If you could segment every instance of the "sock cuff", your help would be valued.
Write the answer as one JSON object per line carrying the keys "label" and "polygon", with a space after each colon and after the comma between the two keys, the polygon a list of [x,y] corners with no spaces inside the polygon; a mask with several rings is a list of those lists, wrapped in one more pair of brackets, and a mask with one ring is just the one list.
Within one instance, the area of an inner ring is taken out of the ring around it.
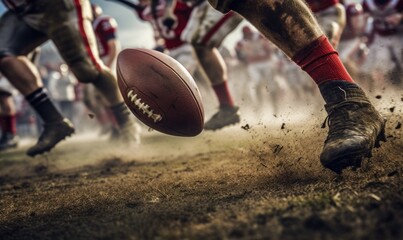
{"label": "sock cuff", "polygon": [[126,110],[127,108],[124,102],[111,106],[110,107],[111,111],[114,112],[121,112]]}
{"label": "sock cuff", "polygon": [[26,96],[25,97],[27,101],[40,117],[45,123],[50,123],[62,121],[64,117],[54,105],[52,101],[49,97],[46,89],[45,88],[41,87]]}
{"label": "sock cuff", "polygon": [[210,85],[214,88],[217,87],[226,86],[228,82],[229,81],[225,80],[224,81],[214,84]]}
{"label": "sock cuff", "polygon": [[42,88],[39,88],[33,92],[24,97],[26,98],[26,99],[32,106],[36,106],[40,104],[48,99],[49,99],[47,91],[45,88],[41,87]]}
{"label": "sock cuff", "polygon": [[293,61],[297,64],[303,69],[306,69],[311,63],[316,61],[320,58],[333,54],[337,54],[338,56],[338,53],[333,47],[326,36],[322,35],[307,46],[295,54],[292,58]]}
{"label": "sock cuff", "polygon": [[121,127],[128,123],[130,116],[130,112],[128,108],[124,102],[111,106],[110,107],[111,111],[117,124]]}
{"label": "sock cuff", "polygon": [[218,99],[220,107],[232,107],[234,106],[234,102],[230,93],[228,83],[229,82],[225,81],[219,84],[215,85],[212,86],[212,87]]}
{"label": "sock cuff", "polygon": [[337,52],[326,37],[323,35],[301,50],[293,57],[293,61],[297,63],[301,68],[303,70],[308,73],[317,85],[330,81],[339,80],[350,82],[354,82],[353,80],[340,59]]}
{"label": "sock cuff", "polygon": [[40,94],[44,92],[45,93],[47,93],[46,89],[42,87],[41,87],[37,89],[31,93],[25,96],[26,99],[29,100]]}

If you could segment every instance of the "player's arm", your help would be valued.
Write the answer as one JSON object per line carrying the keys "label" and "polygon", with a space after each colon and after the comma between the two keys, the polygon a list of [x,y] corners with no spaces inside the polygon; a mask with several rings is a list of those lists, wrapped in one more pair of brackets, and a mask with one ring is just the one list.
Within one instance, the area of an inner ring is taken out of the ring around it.
{"label": "player's arm", "polygon": [[104,36],[109,50],[107,54],[104,58],[104,64],[109,67],[111,67],[117,58],[118,53],[120,50],[120,42],[117,38],[117,35],[116,35],[118,27],[116,20],[112,18],[111,18],[107,21],[103,22],[101,26],[102,26],[102,31],[104,32]]}
{"label": "player's arm", "polygon": [[118,54],[120,50],[120,43],[118,39],[111,39],[107,41],[107,44],[109,48],[109,50],[108,54],[105,58],[105,65],[109,67],[109,68],[112,67],[113,63],[116,61]]}

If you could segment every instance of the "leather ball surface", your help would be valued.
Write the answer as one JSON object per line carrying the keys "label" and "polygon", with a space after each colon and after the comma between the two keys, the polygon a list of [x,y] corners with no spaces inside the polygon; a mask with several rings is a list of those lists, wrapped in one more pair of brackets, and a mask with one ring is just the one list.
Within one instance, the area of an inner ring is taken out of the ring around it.
{"label": "leather ball surface", "polygon": [[204,111],[199,90],[194,80],[187,70],[178,62],[171,57],[165,54],[154,50],[136,48],[134,49],[125,49],[119,53],[117,61],[117,76],[119,88],[126,104],[134,115],[145,124],[151,128],[163,133],[178,136],[196,136],[203,130],[204,122]]}

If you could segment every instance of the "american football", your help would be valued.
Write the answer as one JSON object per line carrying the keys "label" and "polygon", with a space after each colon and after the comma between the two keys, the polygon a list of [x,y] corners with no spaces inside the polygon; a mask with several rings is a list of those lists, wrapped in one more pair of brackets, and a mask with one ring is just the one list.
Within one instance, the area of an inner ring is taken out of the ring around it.
{"label": "american football", "polygon": [[204,118],[204,112],[198,87],[192,77],[184,67],[174,59],[162,53],[153,50],[137,48],[139,49],[125,49],[119,54],[117,62],[117,72],[119,88],[124,98],[125,102],[134,115],[145,124],[155,130],[168,134],[178,136],[196,136],[203,130]]}

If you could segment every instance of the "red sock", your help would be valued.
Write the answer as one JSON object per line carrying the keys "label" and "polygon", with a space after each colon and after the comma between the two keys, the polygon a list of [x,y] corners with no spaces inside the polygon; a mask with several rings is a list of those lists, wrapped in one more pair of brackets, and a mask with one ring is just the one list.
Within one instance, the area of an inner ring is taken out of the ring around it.
{"label": "red sock", "polygon": [[218,99],[220,106],[220,107],[225,106],[233,107],[234,106],[234,102],[229,91],[227,81],[225,81],[221,83],[213,86],[213,88]]}
{"label": "red sock", "polygon": [[98,122],[103,126],[107,125],[111,123],[108,113],[106,109],[102,109],[98,115],[97,116]]}
{"label": "red sock", "polygon": [[310,75],[315,82],[319,85],[325,82],[335,80],[340,80],[350,82],[354,82],[350,75],[347,71],[340,59],[337,52],[330,43],[328,39],[323,35],[296,54],[295,54],[292,60],[296,63],[305,71]]}
{"label": "red sock", "polygon": [[106,111],[107,117],[109,122],[113,124],[113,125],[117,125],[116,119],[115,118],[111,110],[109,109],[105,109]]}
{"label": "red sock", "polygon": [[1,118],[1,125],[2,131],[6,133],[10,133],[15,135],[17,131],[16,126],[16,116],[14,115],[2,115]]}

